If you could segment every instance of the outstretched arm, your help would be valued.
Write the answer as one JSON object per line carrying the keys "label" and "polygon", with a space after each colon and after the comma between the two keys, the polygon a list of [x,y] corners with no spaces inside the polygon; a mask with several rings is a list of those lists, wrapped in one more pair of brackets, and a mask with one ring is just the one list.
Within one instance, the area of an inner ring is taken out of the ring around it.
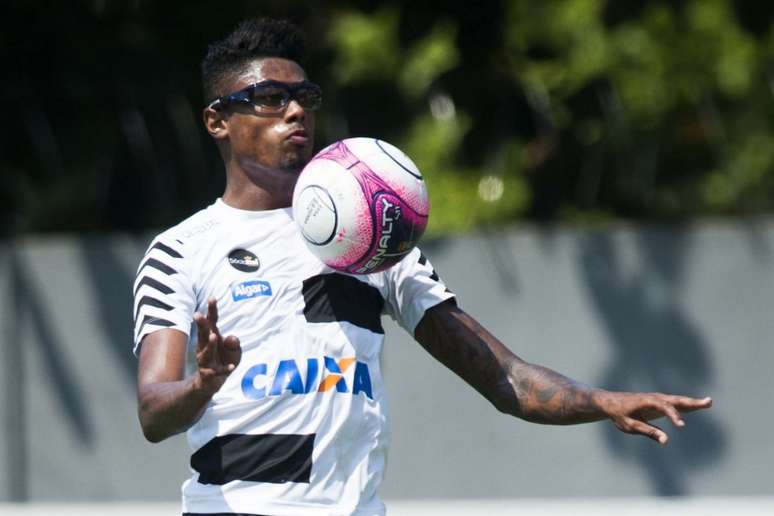
{"label": "outstretched arm", "polygon": [[502,343],[452,301],[446,301],[428,310],[415,331],[415,338],[433,356],[458,375],[490,401],[498,410],[532,422],[551,424],[574,424],[609,419],[623,432],[644,435],[665,445],[668,440],[667,434],[649,421],[666,415],[678,428],[685,425],[680,413],[711,407],[711,398],[698,399],[655,393],[636,393],[614,392],[588,387],[547,368],[526,362],[514,354]]}

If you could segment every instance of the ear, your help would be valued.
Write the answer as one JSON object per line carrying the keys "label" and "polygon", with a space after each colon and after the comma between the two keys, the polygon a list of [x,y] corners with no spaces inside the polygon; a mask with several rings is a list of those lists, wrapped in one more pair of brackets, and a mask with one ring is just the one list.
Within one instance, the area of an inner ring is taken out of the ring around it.
{"label": "ear", "polygon": [[228,138],[228,122],[222,111],[216,110],[210,107],[208,107],[203,110],[203,119],[206,130],[215,140],[222,140]]}

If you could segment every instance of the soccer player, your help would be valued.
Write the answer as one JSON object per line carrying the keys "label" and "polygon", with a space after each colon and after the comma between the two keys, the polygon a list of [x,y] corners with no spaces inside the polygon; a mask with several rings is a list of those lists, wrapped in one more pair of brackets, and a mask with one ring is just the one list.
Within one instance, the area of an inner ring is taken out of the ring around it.
{"label": "soccer player", "polygon": [[[186,430],[190,446],[192,477],[183,484],[183,514],[279,515],[384,514],[377,491],[384,472],[386,452],[385,392],[379,360],[383,339],[381,314],[389,314],[438,360],[474,387],[500,411],[532,422],[570,424],[609,419],[623,432],[643,435],[666,445],[667,433],[648,421],[665,415],[677,427],[685,425],[680,413],[709,407],[712,400],[670,395],[614,392],[586,387],[549,369],[523,361],[460,308],[426,259],[417,248],[388,271],[356,277],[333,272],[308,252],[291,217],[291,196],[298,174],[312,154],[316,112],[323,96],[302,68],[302,40],[297,28],[283,21],[260,19],[243,22],[228,37],[211,45],[202,64],[205,96],[204,125],[220,151],[226,170],[226,190],[215,202],[154,239],[141,263],[134,288],[135,352],[138,356],[138,412],[144,436],[154,443]],[[192,370],[185,372],[188,346],[196,355]]]}

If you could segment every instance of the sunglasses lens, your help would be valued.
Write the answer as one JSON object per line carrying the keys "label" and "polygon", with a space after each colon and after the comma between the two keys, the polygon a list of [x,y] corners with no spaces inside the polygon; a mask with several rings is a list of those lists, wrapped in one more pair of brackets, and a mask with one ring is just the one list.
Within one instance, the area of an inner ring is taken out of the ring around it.
{"label": "sunglasses lens", "polygon": [[257,89],[253,95],[253,102],[259,106],[270,109],[283,109],[289,100],[289,93],[283,89],[275,87],[267,87],[265,88]]}
{"label": "sunglasses lens", "polygon": [[301,88],[296,91],[295,97],[300,105],[305,109],[313,110],[319,108],[322,100],[320,88],[310,86]]}
{"label": "sunglasses lens", "polygon": [[221,103],[218,107],[228,105],[232,103],[251,103],[261,110],[267,112],[279,112],[285,109],[292,98],[296,100],[304,109],[314,110],[320,107],[322,100],[321,90],[316,84],[305,82],[295,86],[273,81],[265,81],[265,83],[256,84],[220,99]]}

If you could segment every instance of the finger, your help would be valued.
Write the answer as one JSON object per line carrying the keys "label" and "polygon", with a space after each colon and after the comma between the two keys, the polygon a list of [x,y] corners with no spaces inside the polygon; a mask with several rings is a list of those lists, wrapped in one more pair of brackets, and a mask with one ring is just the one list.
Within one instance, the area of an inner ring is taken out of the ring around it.
{"label": "finger", "polygon": [[201,351],[206,345],[210,335],[209,325],[206,318],[201,314],[197,312],[193,317],[195,323],[197,327],[197,352]]}
{"label": "finger", "polygon": [[226,350],[232,351],[241,350],[241,345],[239,339],[233,335],[228,335],[223,341],[223,345]]}
{"label": "finger", "polygon": [[626,417],[620,422],[616,422],[617,427],[626,433],[642,435],[656,441],[663,446],[667,444],[669,439],[667,434],[663,430],[656,426],[630,417]]}
{"label": "finger", "polygon": [[701,398],[701,399],[684,396],[678,396],[672,395],[670,396],[666,396],[666,401],[673,405],[675,408],[681,412],[690,412],[708,408],[712,406],[713,400],[709,397]]}
{"label": "finger", "polygon": [[210,324],[212,331],[217,332],[218,313],[217,306],[217,301],[213,298],[208,298],[208,312],[207,319]]}
{"label": "finger", "polygon": [[668,417],[672,422],[676,426],[681,428],[686,425],[679,412],[671,403],[658,401],[652,404],[652,408],[660,413],[660,415],[664,415]]}
{"label": "finger", "polygon": [[214,333],[210,333],[208,338],[205,344],[197,354],[197,362],[200,367],[216,368],[217,361],[215,355],[217,348],[218,338]]}
{"label": "finger", "polygon": [[227,365],[237,366],[241,360],[241,347],[239,339],[231,334],[224,339],[223,339],[221,347],[221,362]]}

